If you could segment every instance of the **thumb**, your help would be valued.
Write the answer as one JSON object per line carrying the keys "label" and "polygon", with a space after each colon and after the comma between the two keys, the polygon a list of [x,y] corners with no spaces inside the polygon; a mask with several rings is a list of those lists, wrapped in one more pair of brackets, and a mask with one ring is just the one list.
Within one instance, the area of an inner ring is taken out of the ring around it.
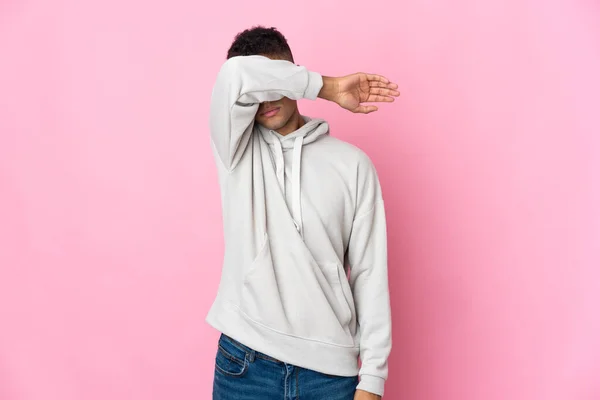
{"label": "thumb", "polygon": [[376,106],[371,105],[367,106],[361,105],[352,111],[355,113],[369,114],[378,110],[378,107]]}

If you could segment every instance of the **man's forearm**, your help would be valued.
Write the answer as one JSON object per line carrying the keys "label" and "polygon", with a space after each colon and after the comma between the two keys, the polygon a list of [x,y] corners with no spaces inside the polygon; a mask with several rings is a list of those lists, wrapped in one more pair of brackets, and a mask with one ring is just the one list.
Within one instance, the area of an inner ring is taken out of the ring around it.
{"label": "man's forearm", "polygon": [[319,98],[330,101],[335,101],[336,98],[339,92],[339,86],[336,78],[323,76],[323,85],[318,95]]}

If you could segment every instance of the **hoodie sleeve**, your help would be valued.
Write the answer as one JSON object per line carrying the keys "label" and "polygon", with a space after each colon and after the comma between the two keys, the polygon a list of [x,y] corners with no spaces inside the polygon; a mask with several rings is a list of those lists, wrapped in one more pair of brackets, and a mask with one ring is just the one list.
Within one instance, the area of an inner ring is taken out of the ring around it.
{"label": "hoodie sleeve", "polygon": [[388,359],[391,349],[391,318],[387,264],[387,240],[385,210],[378,178],[374,167],[368,158],[359,168],[358,174],[357,205],[347,252],[347,257],[350,270],[350,283],[354,298],[360,332],[360,356],[362,364],[359,374],[360,378],[359,389],[382,396],[384,391],[384,384],[388,374]]}
{"label": "hoodie sleeve", "polygon": [[228,170],[234,169],[241,157],[249,141],[254,123],[254,119],[260,103],[268,101],[277,101],[284,97],[296,100],[303,98],[315,100],[318,96],[323,84],[321,75],[287,61],[270,59],[262,56],[238,56],[227,60],[221,68],[212,92],[210,111],[210,123],[211,139],[216,152],[222,163]]}

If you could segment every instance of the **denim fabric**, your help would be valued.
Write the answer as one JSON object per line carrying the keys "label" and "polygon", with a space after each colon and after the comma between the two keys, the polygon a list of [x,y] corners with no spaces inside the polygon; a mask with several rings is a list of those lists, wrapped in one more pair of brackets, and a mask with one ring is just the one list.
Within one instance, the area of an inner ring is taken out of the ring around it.
{"label": "denim fabric", "polygon": [[213,400],[353,400],[355,391],[358,384],[358,377],[343,377],[327,375],[284,363],[249,348],[224,335],[220,337],[216,360],[213,390]]}

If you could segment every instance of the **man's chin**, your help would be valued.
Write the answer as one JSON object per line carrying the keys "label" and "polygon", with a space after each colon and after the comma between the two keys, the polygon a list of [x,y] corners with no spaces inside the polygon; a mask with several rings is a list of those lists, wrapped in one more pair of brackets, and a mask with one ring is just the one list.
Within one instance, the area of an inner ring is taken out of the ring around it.
{"label": "man's chin", "polygon": [[285,123],[273,121],[266,121],[262,122],[258,121],[258,123],[267,129],[276,131],[280,129],[284,126],[285,126]]}

